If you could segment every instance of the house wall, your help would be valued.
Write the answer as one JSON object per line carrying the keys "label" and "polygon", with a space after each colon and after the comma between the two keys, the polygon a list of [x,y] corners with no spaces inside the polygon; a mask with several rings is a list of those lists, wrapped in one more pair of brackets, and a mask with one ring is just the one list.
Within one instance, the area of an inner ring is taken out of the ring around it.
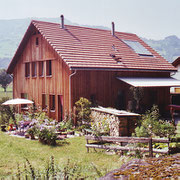
{"label": "house wall", "polygon": [[[128,109],[128,104],[132,99],[132,93],[129,85],[117,79],[116,77],[169,77],[169,73],[157,72],[140,72],[123,71],[119,72],[113,71],[82,71],[78,70],[72,78],[72,105],[81,97],[85,97],[92,101],[92,96],[99,105],[106,107],[114,107],[118,109]],[[158,104],[161,111],[165,111],[166,106],[169,104],[170,95],[168,87],[162,87],[158,88],[144,88],[144,95],[142,103],[144,108],[148,109],[154,104]]]}
{"label": "house wall", "polygon": [[[177,79],[180,80],[180,64],[179,64],[175,67],[177,68],[177,72],[176,73],[172,73],[172,77]],[[180,91],[180,87],[171,87],[171,93],[178,93],[179,95]]]}
{"label": "house wall", "polygon": [[[13,75],[14,76],[13,83],[13,94],[14,98],[21,97],[21,93],[28,93],[28,99],[33,100],[38,108],[42,108],[42,94],[46,94],[48,98],[47,97],[48,105],[46,111],[48,115],[54,119],[58,119],[58,99],[62,101],[63,107],[63,113],[69,108],[69,77],[70,71],[66,64],[63,62],[52,48],[42,36],[36,32],[36,34],[31,36],[14,70]],[[46,76],[46,64],[48,60],[52,60],[52,76]],[[51,111],[49,107],[50,103],[49,95],[55,95],[55,111]],[[39,61],[44,61],[44,77],[39,77]],[[32,78],[32,62],[36,62],[37,66],[37,76]],[[30,62],[30,77],[25,77],[25,63]],[[38,38],[38,45],[36,45],[36,38]],[[58,98],[59,94],[61,96],[61,98]]]}

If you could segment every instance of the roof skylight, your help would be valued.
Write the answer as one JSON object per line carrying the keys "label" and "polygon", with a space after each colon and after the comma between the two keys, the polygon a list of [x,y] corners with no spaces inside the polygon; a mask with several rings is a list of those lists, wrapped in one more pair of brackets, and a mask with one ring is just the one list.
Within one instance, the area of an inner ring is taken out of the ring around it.
{"label": "roof skylight", "polygon": [[150,52],[142,45],[137,41],[125,40],[121,40],[125,43],[137,53],[137,54],[142,55],[152,56],[154,55]]}

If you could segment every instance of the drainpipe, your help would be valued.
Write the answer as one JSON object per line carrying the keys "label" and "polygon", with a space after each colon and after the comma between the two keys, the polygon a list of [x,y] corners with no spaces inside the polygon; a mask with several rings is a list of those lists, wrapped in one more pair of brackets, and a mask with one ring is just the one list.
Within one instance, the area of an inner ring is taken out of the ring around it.
{"label": "drainpipe", "polygon": [[[74,72],[75,73],[70,74],[69,79],[69,110],[72,110],[71,109],[71,81],[72,75],[73,77],[76,73],[76,69]],[[70,112],[72,111],[68,111]]]}

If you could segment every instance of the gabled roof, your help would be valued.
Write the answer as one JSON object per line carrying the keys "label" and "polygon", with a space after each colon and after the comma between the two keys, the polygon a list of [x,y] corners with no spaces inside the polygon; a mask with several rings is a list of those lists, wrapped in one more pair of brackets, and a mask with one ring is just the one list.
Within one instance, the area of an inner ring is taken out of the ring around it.
{"label": "gabled roof", "polygon": [[[7,72],[12,73],[14,68],[23,49],[29,38],[32,33],[32,26],[36,27],[37,29],[64,61],[68,65],[70,69],[111,69],[120,70],[124,69],[141,70],[176,71],[176,68],[174,67],[155,51],[136,35],[128,33],[115,32],[115,36],[112,35],[110,30],[104,30],[77,26],[65,25],[65,29],[60,28],[60,24],[38,21],[33,20],[30,25],[12,60],[8,68]],[[140,43],[152,56],[146,55],[140,55],[135,52],[131,47],[126,44],[126,40],[133,41]]]}

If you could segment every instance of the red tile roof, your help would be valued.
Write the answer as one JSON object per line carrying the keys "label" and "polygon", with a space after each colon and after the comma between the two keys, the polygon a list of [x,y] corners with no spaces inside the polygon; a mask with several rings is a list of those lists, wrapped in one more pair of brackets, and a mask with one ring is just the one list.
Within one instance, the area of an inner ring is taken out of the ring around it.
{"label": "red tile roof", "polygon": [[[173,71],[177,69],[175,68],[161,56],[136,35],[128,33],[115,32],[115,36],[112,35],[110,30],[104,30],[77,26],[65,25],[65,29],[60,28],[60,24],[38,21],[33,20],[29,28],[34,25],[43,36],[71,69],[82,68],[115,69],[126,69],[161,70]],[[126,40],[137,41],[149,51],[154,55],[152,56],[143,56],[139,55],[121,40]],[[21,44],[15,55],[8,69],[11,72],[11,64],[16,61],[16,57],[21,46]],[[119,57],[119,63],[114,59]],[[24,39],[28,39],[25,36]],[[111,56],[115,55],[115,57]]]}

